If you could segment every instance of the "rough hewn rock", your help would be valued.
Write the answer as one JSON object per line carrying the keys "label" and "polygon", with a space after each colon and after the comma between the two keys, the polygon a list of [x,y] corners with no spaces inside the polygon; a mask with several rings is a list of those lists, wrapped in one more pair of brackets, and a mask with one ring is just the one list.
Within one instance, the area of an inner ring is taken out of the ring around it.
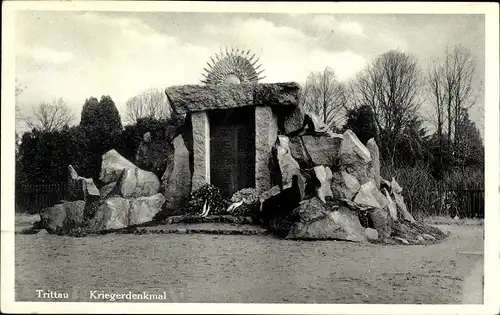
{"label": "rough hewn rock", "polygon": [[431,235],[427,234],[422,234],[422,236],[425,240],[429,240],[434,241],[437,239]]}
{"label": "rough hewn rock", "polygon": [[119,195],[126,198],[133,197],[151,196],[158,193],[160,187],[160,183],[157,176],[154,173],[142,170],[138,168],[134,168],[132,169],[124,169],[119,179],[115,188]]}
{"label": "rough hewn rock", "polygon": [[182,135],[178,135],[173,141],[174,147],[174,153],[172,158],[167,165],[165,172],[162,177],[161,191],[165,197],[165,202],[164,209],[168,212],[176,212],[177,210],[181,210],[185,203],[188,199],[191,191],[191,174],[189,164],[189,152],[185,145]]}
{"label": "rough hewn rock", "polygon": [[92,178],[81,178],[83,190],[84,192],[85,201],[91,201],[98,200],[100,197],[100,192],[97,187],[96,187]]}
{"label": "rough hewn rock", "polygon": [[390,194],[392,190],[391,187],[391,182],[381,177],[380,178],[380,190],[386,189]]}
{"label": "rough hewn rock", "polygon": [[359,182],[362,185],[370,180],[370,173],[369,168],[371,161],[370,151],[363,145],[351,130],[346,130],[343,135],[343,139],[340,151],[341,165],[342,163],[341,169],[354,176]]}
{"label": "rough hewn rock", "polygon": [[378,234],[377,230],[370,228],[366,228],[364,232],[365,236],[369,239],[374,240],[378,240],[379,235]]}
{"label": "rough hewn rock", "polygon": [[131,200],[119,197],[113,197],[103,201],[99,206],[94,217],[91,221],[90,225],[90,229],[94,231],[100,231],[112,229],[119,229],[124,228],[128,226],[130,221],[129,219]]}
{"label": "rough hewn rock", "polygon": [[391,183],[390,182],[391,188],[391,192],[397,194],[401,194],[403,190],[401,186],[399,184],[395,179],[393,176]]}
{"label": "rough hewn rock", "polygon": [[70,180],[76,180],[80,177],[79,176],[76,171],[72,166],[73,165],[68,165],[68,176]]}
{"label": "rough hewn rock", "polygon": [[91,202],[100,198],[100,194],[92,178],[86,178],[79,176],[74,168],[70,164],[68,167],[68,185],[69,199],[70,201],[79,200],[83,200]]}
{"label": "rough hewn rock", "polygon": [[392,230],[392,220],[389,214],[386,210],[378,208],[369,213],[370,216],[372,220],[374,228],[376,229],[381,239],[385,239],[390,237]]}
{"label": "rough hewn rock", "polygon": [[206,112],[196,112],[191,114],[193,153],[193,163],[192,190],[194,191],[200,188],[204,185],[210,182],[209,162],[209,142],[210,142],[208,117]]}
{"label": "rough hewn rock", "polygon": [[409,243],[406,239],[399,237],[394,237],[394,239],[395,239],[402,243],[406,245],[409,245]]}
{"label": "rough hewn rock", "polygon": [[358,181],[355,177],[344,171],[338,172],[333,172],[332,177],[331,189],[334,197],[337,198],[343,198],[351,200],[355,197],[359,190],[360,189],[360,185]]}
{"label": "rough hewn rock", "polygon": [[379,148],[374,138],[372,138],[367,142],[366,147],[370,153],[371,160],[370,171],[370,178],[375,182],[376,186],[376,187],[380,189],[381,180],[380,179],[380,157]]}
{"label": "rough hewn rock", "polygon": [[314,172],[316,177],[320,183],[320,187],[318,187],[317,192],[317,196],[321,201],[326,202],[326,197],[333,197],[333,194],[330,186],[332,179],[332,173],[329,167],[326,167],[322,165],[314,167]]}
{"label": "rough hewn rock", "polygon": [[389,202],[375,186],[375,184],[371,181],[361,185],[359,192],[354,199],[354,202],[361,204],[368,205],[374,207],[383,209],[387,206]]}
{"label": "rough hewn rock", "polygon": [[133,169],[138,168],[134,164],[120,155],[117,151],[113,149],[105,153],[102,157],[102,162],[101,167],[100,176],[99,180],[104,184],[118,181],[124,169]]}
{"label": "rough hewn rock", "polygon": [[145,197],[141,197],[137,198],[131,200],[130,207],[130,212],[129,219],[130,217],[129,225],[134,225],[141,224],[147,222],[152,221],[156,214],[160,212],[165,201],[165,197],[160,193],[154,195]]}
{"label": "rough hewn rock", "polygon": [[290,112],[285,118],[284,123],[284,128],[285,134],[289,134],[298,132],[304,128],[305,122],[305,116],[301,108],[301,107],[298,106]]}
{"label": "rough hewn rock", "polygon": [[387,197],[388,203],[386,209],[388,210],[391,217],[394,221],[396,221],[398,220],[397,209],[396,203],[394,202],[390,196],[390,195],[386,189],[385,188],[383,189],[386,199]]}
{"label": "rough hewn rock", "polygon": [[76,170],[71,166],[73,165],[69,165],[68,168],[68,198],[67,198],[69,201],[82,200],[84,199],[84,191],[82,185],[83,184],[80,180],[81,177],[77,174]]}
{"label": "rough hewn rock", "polygon": [[331,167],[335,164],[335,160],[338,156],[342,141],[339,137],[321,136],[305,135],[301,137],[305,148],[314,166],[323,165],[329,166]]}
{"label": "rough hewn rock", "polygon": [[80,177],[72,166],[73,165],[69,165],[68,168],[68,198],[66,198],[70,201],[79,200],[83,200],[84,198],[84,194],[83,187],[81,187],[82,183],[79,179]]}
{"label": "rough hewn rock", "polygon": [[292,82],[285,83],[261,84],[251,84],[247,83],[226,85],[187,85],[170,87],[165,90],[170,104],[175,112],[179,114],[217,109],[224,109],[241,107],[246,106],[292,106],[294,107],[298,105],[298,98],[299,84]]}
{"label": "rough hewn rock", "polygon": [[113,196],[116,192],[115,187],[116,189],[117,182],[112,182],[107,184],[100,189],[100,195],[102,199],[104,199]]}
{"label": "rough hewn rock", "polygon": [[270,162],[272,158],[272,150],[276,142],[278,134],[278,126],[277,117],[268,106],[260,106],[255,108],[255,164],[255,187],[258,193],[268,190],[271,186],[271,174],[274,170],[270,169]]}
{"label": "rough hewn rock", "polygon": [[78,201],[66,202],[49,207],[42,210],[40,214],[41,220],[41,226],[46,229],[50,233],[57,233],[60,231],[68,230],[75,227],[79,226],[83,224],[84,218],[84,214],[85,202],[80,200],[76,200]]}
{"label": "rough hewn rock", "polygon": [[291,187],[292,183],[292,179],[294,175],[298,176],[299,187],[301,192],[301,197],[303,197],[305,193],[305,182],[300,170],[299,164],[292,156],[290,152],[289,143],[289,138],[285,136],[278,136],[278,141],[276,149],[278,163],[281,174],[281,182],[283,189]]}
{"label": "rough hewn rock", "polygon": [[377,208],[369,205],[360,204],[350,200],[342,198],[342,199],[331,200],[330,203],[327,199],[327,205],[328,203],[330,208],[334,209],[340,205],[344,206],[352,211],[358,212],[363,212],[367,213],[376,209]]}
{"label": "rough hewn rock", "polygon": [[254,88],[254,106],[277,106],[281,107],[285,106],[294,108],[298,106],[299,98],[299,92],[300,86],[295,82],[285,82],[281,83],[266,83],[256,84]]}
{"label": "rough hewn rock", "polygon": [[360,242],[367,241],[364,233],[364,229],[361,225],[356,215],[348,209],[341,207],[337,210],[332,212],[328,211],[323,203],[317,198],[303,201],[294,211],[292,215],[295,219],[286,238],[291,239],[336,239]]}
{"label": "rough hewn rock", "polygon": [[402,218],[409,221],[413,223],[415,222],[415,220],[411,214],[408,211],[402,195],[398,193],[394,193],[394,191],[393,190],[393,194],[395,202],[397,206],[398,213],[400,214]]}
{"label": "rough hewn rock", "polygon": [[173,149],[169,142],[165,139],[152,141],[150,135],[148,138],[146,135],[150,134],[149,132],[144,135],[144,138],[141,142],[137,150],[135,158],[135,162],[138,167],[144,170],[150,171],[158,174],[162,174],[166,167],[167,161],[172,158],[173,153]]}
{"label": "rough hewn rock", "polygon": [[307,132],[313,134],[322,134],[328,131],[327,127],[319,117],[315,114],[311,112],[307,112],[305,115],[305,123],[307,126]]}
{"label": "rough hewn rock", "polygon": [[306,151],[301,138],[301,137],[296,136],[298,137],[293,137],[289,138],[289,144],[290,152],[292,156],[299,164],[301,168],[307,168],[311,165],[311,160]]}

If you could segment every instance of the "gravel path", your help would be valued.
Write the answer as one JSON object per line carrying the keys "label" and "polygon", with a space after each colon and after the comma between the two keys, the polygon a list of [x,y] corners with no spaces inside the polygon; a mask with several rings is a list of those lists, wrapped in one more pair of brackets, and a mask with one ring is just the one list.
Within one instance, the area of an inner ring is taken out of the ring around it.
{"label": "gravel path", "polygon": [[79,301],[88,300],[90,290],[124,293],[131,292],[166,293],[168,302],[303,303],[461,303],[463,280],[469,267],[462,268],[464,258],[458,254],[463,251],[483,251],[483,226],[439,226],[450,231],[454,234],[442,243],[433,245],[397,246],[387,246],[334,241],[317,241],[313,242],[280,240],[269,236],[245,235],[231,235],[181,234],[107,235],[78,238],[42,234],[28,235],[16,234],[16,300],[37,301],[35,289],[54,290],[70,293],[71,299]]}

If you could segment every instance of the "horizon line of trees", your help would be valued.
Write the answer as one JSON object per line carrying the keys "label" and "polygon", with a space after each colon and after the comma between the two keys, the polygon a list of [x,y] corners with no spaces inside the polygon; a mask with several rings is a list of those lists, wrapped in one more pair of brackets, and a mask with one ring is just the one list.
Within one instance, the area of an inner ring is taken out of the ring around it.
{"label": "horizon line of trees", "polygon": [[[340,132],[348,128],[353,129],[365,144],[369,137],[375,137],[380,148],[382,158],[385,164],[391,167],[402,167],[419,163],[431,168],[433,176],[440,178],[453,168],[484,167],[484,142],[478,128],[469,116],[469,109],[474,106],[478,95],[474,85],[477,79],[476,65],[469,50],[460,46],[446,48],[443,56],[434,60],[431,68],[425,71],[419,68],[417,59],[412,54],[394,50],[379,55],[351,80],[347,82],[340,82],[337,78],[334,70],[328,67],[319,72],[314,72],[309,75],[301,91],[300,104],[305,110],[314,112],[334,131]],[[431,105],[431,115],[427,117],[423,115],[421,110],[424,102]],[[435,127],[434,132],[428,127],[429,123]]]}

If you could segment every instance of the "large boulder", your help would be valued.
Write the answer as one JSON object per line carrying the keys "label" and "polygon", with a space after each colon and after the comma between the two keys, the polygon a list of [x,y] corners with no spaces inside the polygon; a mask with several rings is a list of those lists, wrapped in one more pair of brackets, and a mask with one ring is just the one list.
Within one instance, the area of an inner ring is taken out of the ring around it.
{"label": "large boulder", "polygon": [[154,217],[160,212],[165,199],[165,197],[160,193],[154,194],[156,195],[134,198],[125,198],[114,196],[101,201],[96,209],[93,217],[89,222],[88,227],[89,231],[96,232],[125,228],[129,226],[145,223],[153,220]]}
{"label": "large boulder", "polygon": [[165,202],[165,198],[162,193],[158,193],[152,196],[142,197],[136,198],[131,200],[130,205],[130,216],[129,214],[130,221],[127,223],[130,225],[134,225],[141,224],[147,222],[152,221],[155,216],[161,211],[163,203]]}
{"label": "large boulder", "polygon": [[129,216],[130,212],[131,200],[119,197],[111,197],[101,202],[94,216],[89,224],[90,230],[95,231],[100,231],[114,229],[119,229],[127,227],[129,224]]}
{"label": "large boulder", "polygon": [[160,184],[158,178],[154,173],[142,170],[136,167],[137,168],[127,169],[129,168],[123,170],[115,188],[119,196],[127,198],[132,198],[136,197],[149,196],[153,195],[159,192]]}
{"label": "large boulder", "polygon": [[172,158],[173,153],[173,149],[171,145],[167,139],[151,139],[151,135],[148,131],[144,136],[137,150],[135,158],[135,164],[140,168],[144,170],[150,171],[160,175],[164,172],[167,164],[168,160]]}
{"label": "large boulder", "polygon": [[354,198],[360,189],[360,185],[358,181],[355,177],[344,171],[336,171],[338,172],[333,172],[332,177],[331,188],[334,198],[344,198],[350,200]]}
{"label": "large boulder", "polygon": [[289,138],[285,136],[278,136],[278,139],[276,149],[276,155],[281,176],[281,185],[283,189],[291,188],[293,177],[295,174],[298,178],[298,183],[300,191],[301,196],[303,199],[305,192],[305,181],[300,171],[300,168],[298,163],[292,156],[290,152],[289,143]]}
{"label": "large boulder", "polygon": [[370,153],[371,159],[372,160],[370,168],[370,178],[375,182],[376,186],[376,187],[380,189],[381,185],[380,172],[380,157],[379,148],[374,138],[372,138],[367,142],[366,147]]}
{"label": "large boulder", "polygon": [[305,116],[300,106],[298,106],[292,110],[285,118],[284,123],[284,130],[287,135],[298,132],[300,132],[304,127]]}
{"label": "large boulder", "polygon": [[113,182],[118,182],[122,173],[124,169],[134,169],[138,167],[134,164],[120,155],[117,151],[113,149],[105,153],[102,157],[102,161],[100,175],[99,179],[103,184],[107,184]]}
{"label": "large boulder", "polygon": [[333,194],[331,189],[332,173],[329,167],[326,167],[322,165],[314,167],[314,173],[316,177],[320,184],[318,188],[317,189],[317,196],[321,201],[326,202],[326,197],[333,197]]}
{"label": "large boulder", "polygon": [[325,165],[331,167],[337,164],[337,159],[342,141],[342,138],[338,137],[332,137],[328,135],[322,136],[304,135],[300,138],[302,138],[303,144],[314,166]]}
{"label": "large boulder", "polygon": [[179,135],[173,140],[174,150],[173,158],[169,160],[165,172],[162,177],[161,191],[165,197],[165,201],[164,208],[167,213],[178,213],[182,208],[189,197],[191,190],[191,173],[189,163],[189,152],[184,142],[182,135]]}
{"label": "large boulder", "polygon": [[66,202],[54,205],[54,206],[43,209],[40,214],[41,220],[41,226],[46,229],[50,233],[57,233],[61,231],[66,231],[71,229],[82,225],[84,221],[84,214],[85,202],[81,200]]}
{"label": "large boulder", "polygon": [[372,181],[369,181],[361,186],[359,191],[354,200],[355,203],[362,204],[374,207],[383,209],[387,206],[389,202],[385,196],[380,192]]}
{"label": "large boulder", "polygon": [[351,211],[344,207],[337,207],[335,211],[331,211],[317,198],[302,201],[300,205],[292,213],[293,222],[286,239],[303,239],[307,240],[328,239],[333,239],[346,240],[360,242],[366,242],[366,237],[364,234],[364,229],[361,225],[356,215]]}
{"label": "large boulder", "polygon": [[224,109],[241,107],[246,106],[267,106],[288,107],[293,108],[297,106],[299,97],[298,94],[300,88],[298,84],[294,82],[287,82],[283,83],[259,84],[248,83],[224,85],[193,85],[173,86],[166,89],[166,93],[169,101],[173,109],[177,114],[218,109]]}
{"label": "large boulder", "polygon": [[369,181],[370,179],[370,164],[372,160],[370,153],[366,147],[362,144],[354,133],[350,130],[346,130],[343,135],[343,141],[340,150],[341,168],[355,177],[361,185]]}

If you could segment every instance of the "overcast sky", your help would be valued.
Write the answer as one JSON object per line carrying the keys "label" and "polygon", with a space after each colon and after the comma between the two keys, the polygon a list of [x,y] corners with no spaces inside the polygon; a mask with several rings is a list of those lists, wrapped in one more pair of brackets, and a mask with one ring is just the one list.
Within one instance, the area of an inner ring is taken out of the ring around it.
{"label": "overcast sky", "polygon": [[[250,49],[258,55],[265,71],[263,82],[296,81],[302,83],[311,71],[318,71],[330,66],[335,70],[340,80],[349,80],[378,55],[392,49],[399,49],[416,56],[423,71],[431,64],[432,59],[443,55],[446,45],[460,44],[470,49],[477,64],[477,90],[484,81],[485,29],[483,15],[346,15],[284,14],[137,12],[72,12],[24,11],[17,14],[15,23],[16,77],[26,88],[17,100],[24,110],[37,103],[62,97],[74,111],[77,123],[84,100],[91,96],[111,95],[123,118],[125,101],[147,88],[164,88],[171,85],[200,84],[202,70],[210,56],[227,46]],[[478,96],[476,108],[471,111],[471,116],[482,130],[484,123],[484,98],[482,92]]]}

